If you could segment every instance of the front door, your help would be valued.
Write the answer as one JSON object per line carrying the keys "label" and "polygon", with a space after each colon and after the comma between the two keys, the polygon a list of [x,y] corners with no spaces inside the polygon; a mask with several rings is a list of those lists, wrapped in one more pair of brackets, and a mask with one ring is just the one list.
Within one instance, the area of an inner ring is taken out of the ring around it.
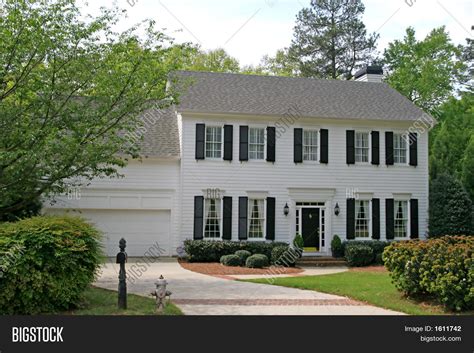
{"label": "front door", "polygon": [[320,217],[320,208],[302,208],[302,236],[304,241],[304,245],[305,251],[319,251],[319,239]]}

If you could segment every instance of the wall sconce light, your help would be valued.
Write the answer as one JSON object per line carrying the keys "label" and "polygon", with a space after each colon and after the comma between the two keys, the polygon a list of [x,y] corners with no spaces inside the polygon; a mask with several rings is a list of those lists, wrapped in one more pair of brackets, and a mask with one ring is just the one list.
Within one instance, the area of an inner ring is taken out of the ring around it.
{"label": "wall sconce light", "polygon": [[287,203],[286,203],[284,207],[284,215],[287,216],[288,216],[289,212],[289,207]]}
{"label": "wall sconce light", "polygon": [[335,215],[338,216],[340,213],[340,208],[338,204],[337,202],[334,210]]}

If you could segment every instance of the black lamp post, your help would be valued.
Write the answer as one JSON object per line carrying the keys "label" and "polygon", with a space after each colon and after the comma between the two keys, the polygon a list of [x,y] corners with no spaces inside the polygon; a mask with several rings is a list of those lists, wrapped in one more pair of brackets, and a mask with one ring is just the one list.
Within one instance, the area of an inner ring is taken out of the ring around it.
{"label": "black lamp post", "polygon": [[127,296],[126,273],[125,264],[127,261],[127,255],[125,251],[126,245],[126,241],[123,237],[119,242],[119,246],[120,250],[116,257],[116,263],[120,265],[119,275],[118,296],[118,309],[127,309]]}

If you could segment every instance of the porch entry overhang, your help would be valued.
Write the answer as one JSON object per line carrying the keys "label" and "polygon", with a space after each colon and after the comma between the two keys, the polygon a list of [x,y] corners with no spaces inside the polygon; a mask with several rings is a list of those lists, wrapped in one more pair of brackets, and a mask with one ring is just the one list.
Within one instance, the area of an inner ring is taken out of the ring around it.
{"label": "porch entry overhang", "polygon": [[293,216],[294,225],[292,228],[296,233],[302,235],[304,242],[304,251],[306,254],[319,253],[328,253],[328,237],[331,233],[331,212],[333,200],[336,190],[334,189],[308,188],[289,188],[289,194],[293,208],[295,212]]}

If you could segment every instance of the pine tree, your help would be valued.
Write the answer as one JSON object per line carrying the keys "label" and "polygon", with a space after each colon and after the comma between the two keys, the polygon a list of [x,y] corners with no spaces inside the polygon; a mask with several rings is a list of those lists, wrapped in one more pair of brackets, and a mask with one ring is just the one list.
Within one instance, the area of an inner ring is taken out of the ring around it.
{"label": "pine tree", "polygon": [[302,77],[310,77],[340,79],[351,79],[355,70],[359,67],[372,61],[378,35],[374,34],[367,35],[365,24],[360,20],[365,10],[361,0],[312,0],[310,8],[305,8],[299,12],[294,30],[294,36],[290,50],[291,55],[298,61]]}

